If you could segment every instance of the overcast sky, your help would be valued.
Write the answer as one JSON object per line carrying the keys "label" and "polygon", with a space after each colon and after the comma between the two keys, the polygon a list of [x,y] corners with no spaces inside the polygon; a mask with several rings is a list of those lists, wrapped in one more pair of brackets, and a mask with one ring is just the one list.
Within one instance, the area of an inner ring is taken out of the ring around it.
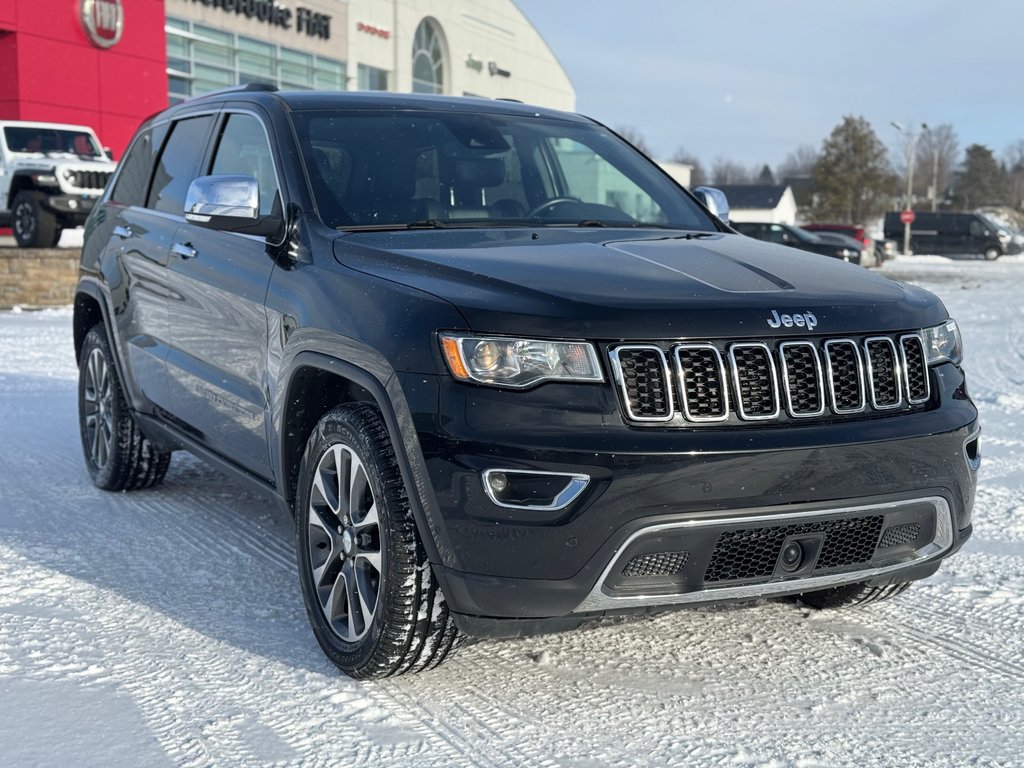
{"label": "overcast sky", "polygon": [[750,165],[768,163],[774,167],[801,143],[819,146],[846,113],[867,118],[883,142],[894,147],[899,139],[893,120],[909,125],[952,123],[963,147],[981,142],[1001,156],[1008,144],[1024,136],[1024,3],[1020,0],[709,0],[515,0],[563,64],[577,91],[577,110],[613,127],[633,126],[642,133],[658,158],[667,158],[682,146],[708,166],[718,157]]}

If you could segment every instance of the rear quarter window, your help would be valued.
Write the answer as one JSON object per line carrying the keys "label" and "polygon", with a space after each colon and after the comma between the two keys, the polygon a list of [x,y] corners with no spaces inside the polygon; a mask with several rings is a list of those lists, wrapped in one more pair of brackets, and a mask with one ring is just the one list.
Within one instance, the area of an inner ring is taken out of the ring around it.
{"label": "rear quarter window", "polygon": [[152,132],[147,130],[137,137],[122,160],[116,181],[111,192],[110,201],[116,204],[128,206],[137,205],[141,206],[145,203],[146,191],[153,159]]}

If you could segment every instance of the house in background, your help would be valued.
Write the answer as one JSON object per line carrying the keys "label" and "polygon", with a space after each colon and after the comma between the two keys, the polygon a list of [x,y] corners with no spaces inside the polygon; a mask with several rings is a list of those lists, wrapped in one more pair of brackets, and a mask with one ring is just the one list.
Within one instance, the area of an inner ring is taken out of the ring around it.
{"label": "house in background", "polygon": [[755,185],[721,185],[717,187],[727,196],[730,208],[730,220],[738,222],[757,222],[795,224],[797,216],[797,205],[791,188],[787,185],[753,184]]}
{"label": "house in background", "polygon": [[690,189],[693,166],[689,164],[670,161],[656,161],[659,166],[681,186]]}

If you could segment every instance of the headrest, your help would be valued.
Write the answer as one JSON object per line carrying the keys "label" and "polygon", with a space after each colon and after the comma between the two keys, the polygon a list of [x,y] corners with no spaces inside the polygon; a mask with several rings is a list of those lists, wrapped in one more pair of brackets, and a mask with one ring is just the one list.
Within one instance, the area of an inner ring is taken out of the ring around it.
{"label": "headrest", "polygon": [[485,158],[463,159],[457,160],[455,169],[457,180],[461,183],[476,187],[493,187],[502,184],[505,180],[505,167],[503,159],[499,158]]}

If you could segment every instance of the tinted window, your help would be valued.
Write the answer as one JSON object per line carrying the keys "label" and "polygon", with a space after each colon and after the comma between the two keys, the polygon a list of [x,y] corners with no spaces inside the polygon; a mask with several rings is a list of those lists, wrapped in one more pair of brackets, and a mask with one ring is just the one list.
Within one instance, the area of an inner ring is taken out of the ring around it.
{"label": "tinted window", "polygon": [[271,150],[264,128],[258,119],[248,114],[231,114],[224,125],[211,171],[212,175],[229,174],[239,174],[255,177],[259,186],[260,214],[265,216],[272,212],[278,196],[278,187]]}
{"label": "tinted window", "polygon": [[148,178],[152,162],[152,134],[147,130],[136,139],[122,160],[118,176],[110,196],[112,202],[124,205],[144,205]]}
{"label": "tinted window", "polygon": [[44,127],[6,127],[4,131],[6,144],[12,152],[55,154],[73,154],[85,157],[95,158],[104,157],[102,151],[90,134],[82,131]]}
{"label": "tinted window", "polygon": [[205,142],[213,117],[209,115],[178,121],[173,127],[158,161],[146,207],[181,216],[184,211],[184,202],[188,187],[199,174],[199,168],[205,148]]}
{"label": "tinted window", "polygon": [[306,168],[322,220],[331,227],[370,225],[399,226],[426,218],[472,225],[514,226],[528,220],[533,225],[571,225],[594,222],[626,226],[649,226],[717,231],[716,225],[693,201],[638,152],[605,129],[593,123],[515,115],[434,113],[423,111],[338,111],[295,112],[294,120]]}

